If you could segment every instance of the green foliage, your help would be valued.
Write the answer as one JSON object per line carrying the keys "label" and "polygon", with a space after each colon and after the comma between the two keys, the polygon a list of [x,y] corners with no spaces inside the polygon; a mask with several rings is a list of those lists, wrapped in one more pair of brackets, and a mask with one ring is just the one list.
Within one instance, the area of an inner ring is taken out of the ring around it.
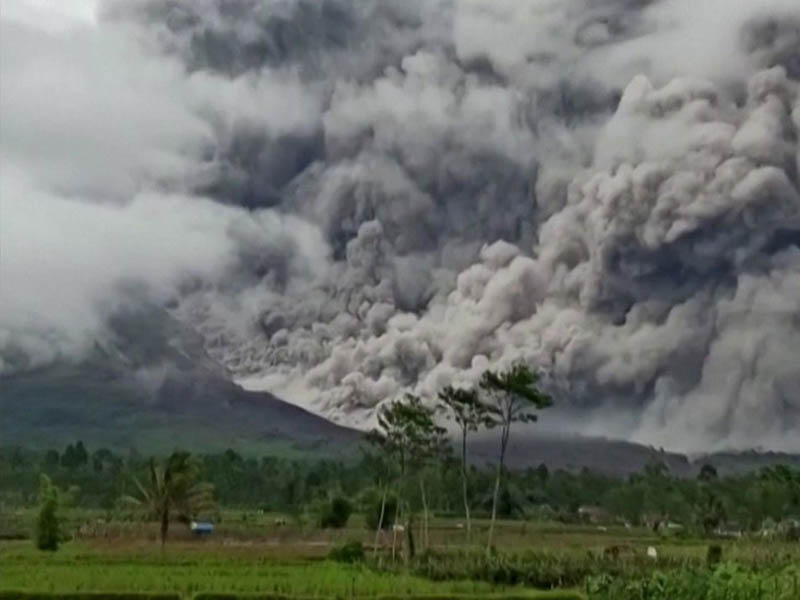
{"label": "green foliage", "polygon": [[340,529],[346,526],[349,519],[353,511],[353,506],[349,499],[342,496],[336,496],[324,505],[320,518],[320,527],[325,528]]}
{"label": "green foliage", "polygon": [[[800,497],[793,468],[720,476],[711,480],[676,477],[659,466],[649,466],[644,473],[625,478],[612,477],[586,471],[578,472],[542,468],[503,472],[503,483],[498,493],[498,514],[515,517],[546,518],[577,523],[579,506],[598,506],[608,512],[611,519],[633,524],[678,523],[691,535],[715,536],[715,530],[742,530],[772,540],[790,540],[799,533],[792,520],[800,517]],[[359,498],[357,510],[375,527],[384,485],[391,484],[385,527],[391,528],[397,510],[390,497],[397,496],[414,504],[414,510],[421,509],[415,471],[409,471],[402,486],[397,478],[390,482],[380,478],[385,462],[370,454],[350,463],[331,461],[303,461],[273,456],[254,458],[227,452],[193,458],[197,481],[207,481],[222,506],[291,514],[304,512],[336,490],[342,497]],[[134,479],[146,485],[150,478],[150,460],[135,454],[120,455],[92,450],[90,468],[68,469],[52,462],[52,453],[37,453],[14,447],[0,449],[0,502],[7,507],[41,507],[39,499],[39,474],[44,471],[59,490],[59,507],[104,508],[111,514],[132,520],[137,514],[157,518],[139,503],[116,505],[121,496],[142,496]],[[424,478],[430,511],[437,514],[463,512],[463,493],[460,469],[432,463],[418,473]],[[468,468],[471,507],[484,515],[488,510],[496,472],[486,468]],[[34,520],[5,533],[31,535]],[[189,518],[171,510],[172,520]],[[102,470],[94,470],[95,457],[101,460]],[[216,515],[214,506],[210,508],[204,516]],[[662,526],[658,534],[670,533]]]}
{"label": "green foliage", "polygon": [[722,556],[723,552],[721,546],[717,544],[713,544],[708,547],[706,557],[706,562],[708,566],[713,567],[720,563],[722,560]]}
{"label": "green foliage", "polygon": [[72,444],[68,445],[61,457],[61,465],[66,468],[73,470],[85,466],[88,462],[88,453],[82,441],[78,441],[74,446]]}
{"label": "green foliage", "polygon": [[155,459],[151,459],[149,465],[149,480],[145,486],[139,479],[133,478],[139,492],[138,497],[126,496],[122,498],[121,503],[141,508],[147,517],[160,521],[160,538],[162,547],[166,541],[170,520],[174,517],[185,523],[202,514],[207,514],[216,509],[213,500],[213,488],[210,484],[198,481],[199,467],[188,452],[174,452],[164,463],[156,463]]}
{"label": "green foliage", "polygon": [[663,600],[794,600],[798,597],[798,573],[795,567],[776,572],[750,570],[731,564],[721,564],[715,569],[686,569],[663,572],[658,571],[647,577],[639,578],[601,576],[590,579],[587,588],[590,600]]}
{"label": "green foliage", "polygon": [[368,443],[379,449],[388,456],[397,460],[402,475],[410,468],[417,468],[429,460],[445,453],[449,449],[445,429],[436,425],[434,418],[435,409],[425,406],[419,397],[407,393],[403,401],[395,401],[381,408],[378,413],[378,428],[371,431],[367,437]]}
{"label": "green foliage", "polygon": [[794,542],[800,542],[800,526],[796,523],[792,523],[787,526],[785,533],[785,537],[787,541]]}
{"label": "green foliage", "polygon": [[[423,512],[422,542],[423,546],[427,545],[429,528],[428,496],[424,471],[427,465],[435,461],[446,461],[450,452],[450,446],[445,429],[437,425],[434,419],[436,409],[424,405],[419,397],[407,393],[403,401],[396,401],[380,409],[378,413],[378,427],[368,434],[367,441],[389,460],[395,459],[399,465],[399,479],[394,482],[400,489],[402,503],[400,507],[406,509],[407,525],[406,533],[408,541],[407,549],[410,556],[416,552],[411,524],[414,505],[407,491],[410,479],[415,477],[418,484]],[[380,514],[386,515],[386,511],[381,510],[375,529],[382,523]],[[378,533],[376,532],[376,552]]]}
{"label": "green foliage", "polygon": [[476,431],[481,427],[488,425],[488,410],[486,405],[482,403],[476,390],[469,388],[455,388],[451,386],[446,386],[438,394],[439,401],[445,410],[448,418],[452,418],[464,432]]}
{"label": "green foliage", "polygon": [[180,594],[168,593],[141,593],[119,592],[88,592],[66,593],[51,593],[16,591],[0,591],[0,600],[182,600]]}
{"label": "green foliage", "polygon": [[105,448],[101,448],[92,453],[92,465],[95,472],[102,472],[110,468],[117,466],[117,460],[109,449]]}
{"label": "green foliage", "polygon": [[[416,595],[412,594],[385,594],[367,597],[368,600],[584,600],[582,596],[574,592],[564,591],[543,591],[539,592],[510,592],[495,594],[459,594],[445,593]],[[202,593],[194,596],[193,600],[337,600],[338,597],[328,596],[321,596],[305,597],[281,594],[234,594]]]}
{"label": "green foliage", "polygon": [[461,434],[461,473],[462,495],[467,531],[467,539],[469,540],[471,525],[468,464],[467,453],[467,441],[469,433],[489,425],[488,409],[480,399],[478,392],[472,388],[455,388],[451,386],[447,386],[440,391],[438,397],[442,408],[448,417],[453,419],[458,424]]}
{"label": "green foliage", "polygon": [[[486,582],[496,586],[520,586],[546,589],[581,586],[587,581],[605,577],[610,581],[624,574],[632,576],[643,576],[653,570],[653,564],[642,554],[623,562],[613,557],[589,553],[565,553],[540,551],[507,552],[499,551],[488,554],[471,550],[462,550],[453,552],[424,552],[410,565],[415,574],[439,581],[460,579]],[[683,563],[677,562],[672,566],[683,567]],[[670,566],[669,562],[663,561],[659,565]]]}
{"label": "green foliage", "polygon": [[497,512],[498,515],[505,518],[521,518],[525,516],[520,490],[508,483],[501,487],[500,493],[498,497]]}
{"label": "green foliage", "polygon": [[[544,591],[540,592],[510,592],[495,594],[459,594],[445,593],[416,595],[412,594],[385,594],[367,597],[370,600],[584,600],[582,596],[574,592],[564,591]],[[294,595],[278,594],[246,594],[202,593],[194,596],[193,600],[335,600],[339,597],[325,596],[302,597]]]}
{"label": "green foliage", "polygon": [[539,389],[539,376],[525,364],[517,363],[507,370],[500,373],[488,370],[483,373],[479,386],[488,396],[489,400],[486,404],[486,414],[485,423],[488,428],[499,427],[501,431],[499,454],[492,503],[492,513],[487,545],[487,552],[492,551],[494,527],[497,514],[501,482],[504,472],[504,462],[512,424],[516,422],[530,423],[537,421],[537,415],[531,412],[533,408],[542,409],[552,406],[552,398]]}
{"label": "green foliage", "polygon": [[[371,530],[376,530],[381,519],[382,497],[380,494],[371,494],[367,501],[364,514],[366,527]],[[398,496],[390,494],[386,497],[382,522],[382,529],[387,530],[391,529],[395,523],[395,516],[397,513],[399,501]]]}
{"label": "green foliage", "polygon": [[488,426],[504,426],[512,422],[534,422],[537,418],[531,409],[544,409],[552,405],[552,398],[539,389],[539,375],[533,371],[525,364],[517,363],[506,371],[496,372],[489,370],[484,372],[480,381],[480,386],[494,401],[486,404],[488,421]]}
{"label": "green foliage", "polygon": [[44,467],[49,468],[53,468],[58,466],[60,462],[60,456],[57,450],[53,449],[49,449],[45,454],[44,459]]}
{"label": "green foliage", "polygon": [[36,545],[39,550],[53,552],[57,550],[60,542],[60,528],[58,515],[59,491],[45,474],[40,475],[40,488],[39,497],[40,507],[36,525]]}
{"label": "green foliage", "polygon": [[60,536],[59,523],[57,513],[57,498],[48,498],[43,502],[37,519],[36,530],[36,544],[37,548],[43,551],[57,551],[60,540]]}
{"label": "green foliage", "polygon": [[329,552],[328,557],[330,559],[337,562],[353,564],[351,563],[363,562],[365,558],[365,553],[363,545],[360,541],[351,541],[336,547]]}
{"label": "green foliage", "polygon": [[202,593],[194,595],[193,600],[306,600],[305,598],[292,595],[280,594],[248,594],[226,593]]}
{"label": "green foliage", "polygon": [[[358,598],[366,599],[381,596],[423,597],[430,598],[469,595],[482,599],[495,590],[487,583],[457,581],[435,582],[407,573],[390,573],[374,571],[363,564],[349,564],[323,560],[304,561],[264,555],[264,547],[254,547],[250,553],[244,549],[216,548],[212,545],[199,544],[188,555],[182,550],[168,548],[165,553],[155,546],[134,548],[82,545],[65,548],[56,558],[36,552],[9,554],[0,548],[2,564],[0,586],[11,589],[74,593],[87,591],[108,592],[124,591],[154,593],[161,592],[180,593],[184,600],[189,600],[199,594],[235,594],[239,596],[257,595],[272,597]],[[273,548],[270,553],[281,552],[281,548]]]}

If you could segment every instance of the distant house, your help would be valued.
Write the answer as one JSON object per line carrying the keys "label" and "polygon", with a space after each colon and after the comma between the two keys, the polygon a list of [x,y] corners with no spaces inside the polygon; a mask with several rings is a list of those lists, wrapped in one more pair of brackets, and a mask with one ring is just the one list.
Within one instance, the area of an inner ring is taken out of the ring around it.
{"label": "distant house", "polygon": [[729,538],[741,538],[743,535],[743,527],[735,522],[728,522],[722,525],[721,525],[714,530],[714,535],[718,537]]}
{"label": "distant house", "polygon": [[784,537],[792,541],[800,540],[800,519],[789,518],[777,523],[771,519],[765,520],[759,533],[762,537]]}
{"label": "distant house", "polygon": [[202,522],[192,521],[190,525],[190,530],[195,536],[202,537],[208,536],[214,531],[214,527],[213,523],[207,522]]}
{"label": "distant house", "polygon": [[640,518],[643,525],[655,532],[662,532],[671,529],[676,529],[675,525],[680,525],[674,522],[671,527],[670,522],[667,515],[660,513],[647,513]]}
{"label": "distant house", "polygon": [[642,523],[652,531],[662,533],[668,532],[673,533],[677,533],[685,530],[685,526],[681,523],[669,520],[666,516],[654,513],[643,515],[642,519]]}

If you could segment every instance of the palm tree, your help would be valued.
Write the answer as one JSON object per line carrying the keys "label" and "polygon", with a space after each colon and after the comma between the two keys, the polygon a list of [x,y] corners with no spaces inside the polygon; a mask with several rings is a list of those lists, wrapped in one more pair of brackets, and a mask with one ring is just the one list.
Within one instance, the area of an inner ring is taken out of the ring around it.
{"label": "palm tree", "polygon": [[179,521],[187,523],[198,514],[211,511],[215,508],[213,500],[213,487],[210,483],[198,482],[199,470],[196,463],[191,460],[191,455],[187,452],[174,452],[164,463],[157,463],[152,457],[149,464],[150,485],[144,485],[139,479],[134,477],[134,482],[139,492],[139,497],[127,496],[123,497],[122,501],[145,510],[149,517],[160,521],[160,538],[162,549],[166,541],[170,519],[174,516]]}

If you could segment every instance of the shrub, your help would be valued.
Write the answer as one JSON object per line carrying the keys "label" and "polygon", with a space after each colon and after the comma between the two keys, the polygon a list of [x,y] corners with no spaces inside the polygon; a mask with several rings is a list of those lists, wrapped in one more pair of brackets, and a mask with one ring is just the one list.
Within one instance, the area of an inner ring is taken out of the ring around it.
{"label": "shrub", "polygon": [[0,600],[181,600],[180,594],[174,593],[146,593],[124,592],[82,592],[60,593],[9,591],[0,591]]}
{"label": "shrub", "polygon": [[328,557],[332,560],[343,563],[355,563],[363,561],[365,557],[364,547],[360,541],[350,541],[341,546],[333,548],[329,553]]}
{"label": "shrub", "polygon": [[619,575],[614,577],[604,576],[590,578],[586,587],[590,600],[672,600],[795,600],[797,596],[797,583],[794,570],[762,572],[730,564],[722,563],[713,570],[706,568],[686,568],[652,573],[647,576],[635,576]]}
{"label": "shrub", "polygon": [[719,545],[710,545],[707,550],[706,561],[707,565],[713,567],[720,563],[722,559],[722,547]]}
{"label": "shrub", "polygon": [[800,541],[800,525],[793,523],[787,528],[786,533],[786,540],[792,542],[796,542]]}
{"label": "shrub", "polygon": [[330,528],[339,529],[345,527],[353,510],[351,502],[346,498],[339,496],[333,498],[330,502],[325,505],[320,516],[320,526],[323,528]]}
{"label": "shrub", "polygon": [[[371,530],[377,529],[380,520],[382,497],[378,496],[366,506],[365,520],[366,527]],[[393,528],[398,505],[398,500],[396,496],[387,496],[385,504],[383,519],[382,524],[382,529],[387,530]]]}
{"label": "shrub", "polygon": [[45,499],[41,507],[36,524],[36,545],[39,550],[46,551],[57,551],[60,539],[59,525],[57,513],[57,499],[54,495]]}

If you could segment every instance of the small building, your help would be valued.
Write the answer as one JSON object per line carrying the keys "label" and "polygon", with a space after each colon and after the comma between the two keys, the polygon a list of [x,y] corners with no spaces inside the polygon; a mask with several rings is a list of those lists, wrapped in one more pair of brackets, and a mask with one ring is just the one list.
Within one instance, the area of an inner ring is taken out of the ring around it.
{"label": "small building", "polygon": [[202,522],[192,521],[190,525],[190,529],[192,533],[196,536],[201,537],[209,536],[214,531],[214,527],[213,523],[207,522]]}
{"label": "small building", "polygon": [[742,538],[744,529],[738,523],[732,522],[728,522],[716,528],[713,532],[715,536],[723,538]]}

